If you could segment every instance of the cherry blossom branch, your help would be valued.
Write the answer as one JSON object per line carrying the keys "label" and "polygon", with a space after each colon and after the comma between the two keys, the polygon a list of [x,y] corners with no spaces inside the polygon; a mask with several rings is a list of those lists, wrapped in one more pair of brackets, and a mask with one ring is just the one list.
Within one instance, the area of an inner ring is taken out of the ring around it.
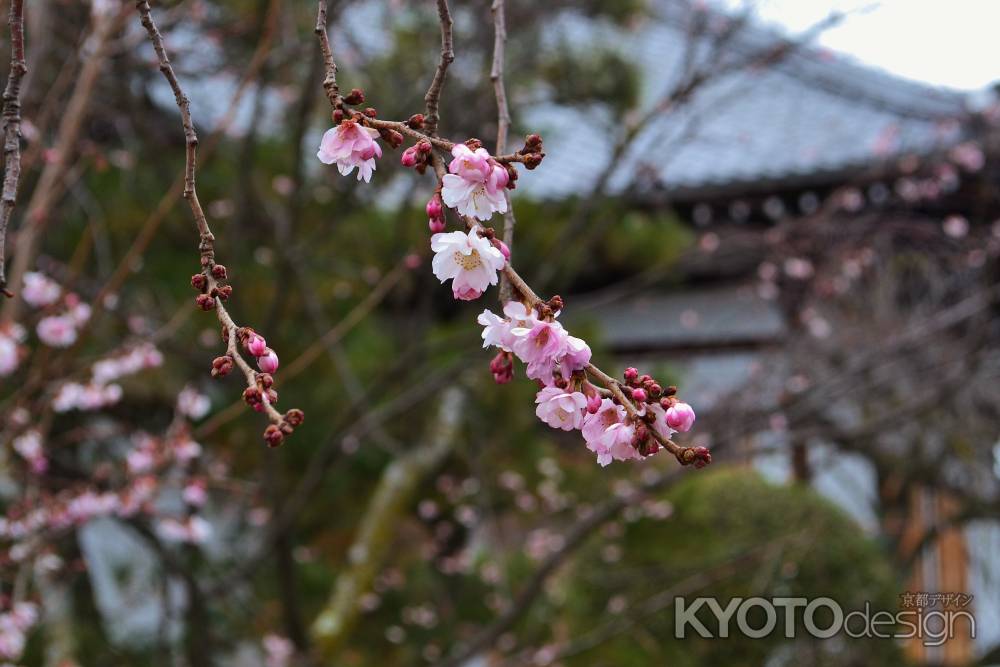
{"label": "cherry blossom branch", "polygon": [[[528,365],[528,376],[542,382],[536,414],[553,428],[582,429],[585,422],[591,425],[584,434],[602,466],[614,459],[645,458],[665,448],[682,464],[702,467],[712,461],[706,447],[679,447],[668,436],[676,430],[688,430],[696,419],[692,408],[675,397],[676,388],[660,386],[650,375],[639,375],[637,368],[626,369],[624,385],[591,363],[591,351],[585,341],[571,336],[554,318],[565,306],[559,295],[543,301],[512,267],[509,248],[486,223],[495,212],[507,213],[511,210],[508,189],[513,189],[518,175],[514,166],[489,155],[477,138],[457,144],[435,136],[439,119],[437,101],[448,65],[454,58],[451,45],[451,20],[444,2],[438,4],[442,28],[442,57],[428,96],[430,119],[416,113],[405,122],[380,120],[372,107],[359,112],[350,108],[365,102],[364,91],[354,88],[346,98],[340,95],[336,80],[337,69],[326,30],[326,0],[318,0],[317,31],[326,71],[324,87],[331,105],[334,127],[323,134],[317,157],[326,164],[336,164],[342,176],[358,169],[358,180],[370,181],[383,150],[374,139],[380,138],[397,149],[409,135],[418,141],[403,152],[401,163],[422,173],[431,166],[438,184],[426,207],[435,255],[433,270],[442,283],[451,279],[454,297],[463,300],[477,299],[487,287],[502,278],[504,291],[519,295],[515,300],[501,293],[506,319],[486,311],[479,317],[487,344],[502,349],[489,365],[496,381],[502,385],[513,377],[513,353]],[[502,76],[505,35],[503,3],[498,0],[493,6],[496,35],[492,71],[498,108],[498,138],[503,142],[510,122]],[[531,170],[544,158],[541,136],[527,135],[524,147],[515,154]],[[466,232],[446,233],[445,204],[456,211],[465,224]],[[443,156],[434,151],[450,149],[454,158],[446,171]],[[522,310],[507,314],[507,307],[520,302]],[[595,378],[603,388],[593,386],[588,379]],[[506,233],[512,236],[512,224],[508,221]]]}
{"label": "cherry blossom branch", "polygon": [[25,56],[24,33],[23,0],[11,0],[8,25],[10,29],[11,51],[11,62],[7,82],[3,94],[2,116],[4,124],[4,176],[0,206],[0,292],[9,298],[14,295],[7,289],[5,265],[5,250],[6,232],[15,206],[21,168],[20,135],[20,92],[21,82],[27,71]]}
{"label": "cherry blossom branch", "polygon": [[[244,375],[247,387],[243,394],[245,402],[256,410],[264,412],[271,423],[264,431],[264,438],[269,446],[277,446],[303,421],[303,413],[296,408],[282,414],[272,406],[278,395],[272,389],[273,380],[271,374],[277,367],[277,357],[252,329],[238,326],[224,306],[232,291],[231,286],[222,283],[227,279],[226,268],[215,261],[215,240],[196,192],[196,175],[198,139],[190,113],[190,103],[178,80],[167,55],[162,37],[152,17],[148,0],[137,0],[136,5],[142,25],[146,29],[158,60],[159,69],[169,84],[180,112],[185,141],[184,198],[188,200],[200,238],[201,272],[192,278],[192,285],[201,292],[196,302],[204,310],[215,310],[223,329],[223,338],[226,343],[227,355],[213,361],[213,376],[227,375],[234,364]],[[263,372],[255,372],[239,351],[238,342],[242,344],[256,356]]]}

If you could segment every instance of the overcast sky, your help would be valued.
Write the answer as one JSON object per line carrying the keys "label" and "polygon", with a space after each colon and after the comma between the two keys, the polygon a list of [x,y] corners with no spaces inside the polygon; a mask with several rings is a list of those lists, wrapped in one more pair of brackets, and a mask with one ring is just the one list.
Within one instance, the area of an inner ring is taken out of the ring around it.
{"label": "overcast sky", "polygon": [[[856,10],[842,24],[827,31],[818,41],[820,45],[851,55],[856,59],[905,77],[938,85],[967,89],[980,88],[1000,79],[1000,0],[757,0],[758,13],[765,21],[779,24],[793,31],[801,31],[814,24],[834,10]],[[745,6],[746,0],[721,0],[731,6]]]}

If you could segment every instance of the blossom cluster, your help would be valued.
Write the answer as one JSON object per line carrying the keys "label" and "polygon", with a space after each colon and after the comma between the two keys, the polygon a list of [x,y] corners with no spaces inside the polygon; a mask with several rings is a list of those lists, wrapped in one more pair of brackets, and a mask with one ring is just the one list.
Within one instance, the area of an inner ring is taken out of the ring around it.
{"label": "blossom cluster", "polygon": [[56,348],[67,348],[77,341],[79,329],[89,320],[92,311],[89,305],[80,300],[79,296],[73,293],[66,293],[63,297],[63,290],[55,281],[38,272],[27,272],[23,278],[23,298],[28,305],[40,309],[49,309],[55,306],[62,296],[63,311],[41,317],[36,326],[36,333],[44,345]]}
{"label": "blossom cluster", "polygon": [[0,614],[0,658],[7,660],[18,660],[24,652],[27,634],[38,620],[38,610],[36,605],[31,602],[23,601],[12,604],[9,609]]}
{"label": "blossom cluster", "polygon": [[[689,431],[696,417],[692,408],[674,397],[676,390],[671,387],[664,389],[648,375],[640,377],[634,368],[625,372],[626,390],[637,407],[634,417],[606,390],[602,391],[589,382],[585,370],[591,361],[591,351],[587,342],[571,335],[556,319],[558,311],[550,318],[543,318],[520,302],[510,301],[504,307],[504,318],[486,309],[477,319],[483,328],[483,347],[498,347],[500,351],[490,364],[497,383],[508,383],[513,377],[512,355],[525,364],[527,377],[539,381],[541,387],[536,397],[536,416],[550,426],[566,431],[580,430],[589,449],[596,454],[598,463],[604,467],[614,460],[642,459],[657,453],[660,447],[650,430],[667,440],[676,431]],[[707,462],[707,452],[699,452],[695,464]]]}
{"label": "blossom cluster", "polygon": [[122,387],[114,381],[144,370],[161,366],[163,362],[163,355],[152,343],[142,343],[132,347],[126,351],[95,362],[91,368],[91,379],[85,383],[67,381],[60,386],[52,402],[53,409],[57,412],[67,412],[72,410],[91,411],[119,402],[123,394]]}

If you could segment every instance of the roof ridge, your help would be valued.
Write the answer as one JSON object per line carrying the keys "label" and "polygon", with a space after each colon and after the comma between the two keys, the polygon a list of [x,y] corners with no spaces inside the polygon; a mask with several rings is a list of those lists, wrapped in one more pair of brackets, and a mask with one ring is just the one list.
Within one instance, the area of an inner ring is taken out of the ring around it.
{"label": "roof ridge", "polygon": [[[771,68],[824,92],[903,116],[924,120],[936,120],[965,113],[969,91],[961,91],[907,78],[862,61],[847,53],[799,41],[782,28],[755,15],[749,15],[746,22],[723,48],[746,53],[764,48],[773,43],[796,45],[796,50]],[[683,30],[689,28],[689,20],[695,11],[726,21],[737,20],[741,18],[707,3],[688,0],[658,0],[654,5],[662,11],[654,13],[653,19]]]}

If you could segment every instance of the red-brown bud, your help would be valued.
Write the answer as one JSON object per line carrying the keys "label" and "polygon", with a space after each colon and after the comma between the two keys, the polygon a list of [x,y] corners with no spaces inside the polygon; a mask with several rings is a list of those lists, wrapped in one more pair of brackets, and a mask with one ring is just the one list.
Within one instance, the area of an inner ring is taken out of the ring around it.
{"label": "red-brown bud", "polygon": [[274,448],[280,446],[284,440],[284,435],[279,427],[273,424],[271,424],[266,427],[263,434],[263,438],[269,447]]}
{"label": "red-brown bud", "polygon": [[416,145],[417,150],[421,153],[426,154],[432,152],[432,146],[430,142],[426,140],[420,140]]}
{"label": "red-brown bud", "polygon": [[407,121],[407,125],[411,128],[417,130],[422,129],[424,122],[424,118],[423,114],[418,113],[411,116]]}
{"label": "red-brown bud", "polygon": [[287,411],[284,416],[285,421],[294,428],[300,426],[304,421],[304,412],[299,409],[295,408]]}
{"label": "red-brown bud", "polygon": [[331,117],[334,125],[339,125],[344,119],[345,115],[342,109],[336,109],[332,111]]}
{"label": "red-brown bud", "polygon": [[370,118],[377,118],[377,112],[375,108],[371,107],[368,107],[363,110],[364,115]]}
{"label": "red-brown bud", "polygon": [[200,294],[196,299],[196,304],[202,311],[210,311],[216,307],[216,303],[214,298],[206,294]]}
{"label": "red-brown bud", "polygon": [[273,376],[269,373],[258,373],[256,377],[258,386],[259,386],[263,389],[268,389],[272,387],[274,383]]}
{"label": "red-brown bud", "polygon": [[217,280],[225,280],[227,277],[227,270],[225,266],[220,264],[214,264],[211,270],[212,276]]}
{"label": "red-brown bud", "polygon": [[225,285],[217,288],[217,296],[223,301],[227,301],[231,296],[233,290],[231,285]]}
{"label": "red-brown bud", "polygon": [[365,100],[365,96],[363,91],[359,88],[355,88],[344,98],[344,102],[349,105],[357,105],[363,103]]}
{"label": "red-brown bud", "polygon": [[542,145],[542,138],[537,134],[528,134],[525,139],[525,148],[530,150],[525,152],[538,152]]}
{"label": "red-brown bud", "polygon": [[545,155],[544,153],[531,153],[525,155],[523,163],[528,170],[532,170],[538,167],[541,163]]}
{"label": "red-brown bud", "polygon": [[227,355],[217,357],[213,360],[212,365],[211,374],[213,378],[224,377],[232,371],[234,365],[232,358]]}
{"label": "red-brown bud", "polygon": [[253,407],[261,403],[262,398],[260,390],[255,387],[247,387],[243,393],[243,399],[249,406]]}
{"label": "red-brown bud", "polygon": [[207,286],[207,277],[203,274],[200,273],[192,275],[191,280],[191,286],[195,289],[199,291],[203,291]]}
{"label": "red-brown bud", "polygon": [[482,147],[482,141],[477,138],[469,138],[464,142],[470,150],[474,151]]}

